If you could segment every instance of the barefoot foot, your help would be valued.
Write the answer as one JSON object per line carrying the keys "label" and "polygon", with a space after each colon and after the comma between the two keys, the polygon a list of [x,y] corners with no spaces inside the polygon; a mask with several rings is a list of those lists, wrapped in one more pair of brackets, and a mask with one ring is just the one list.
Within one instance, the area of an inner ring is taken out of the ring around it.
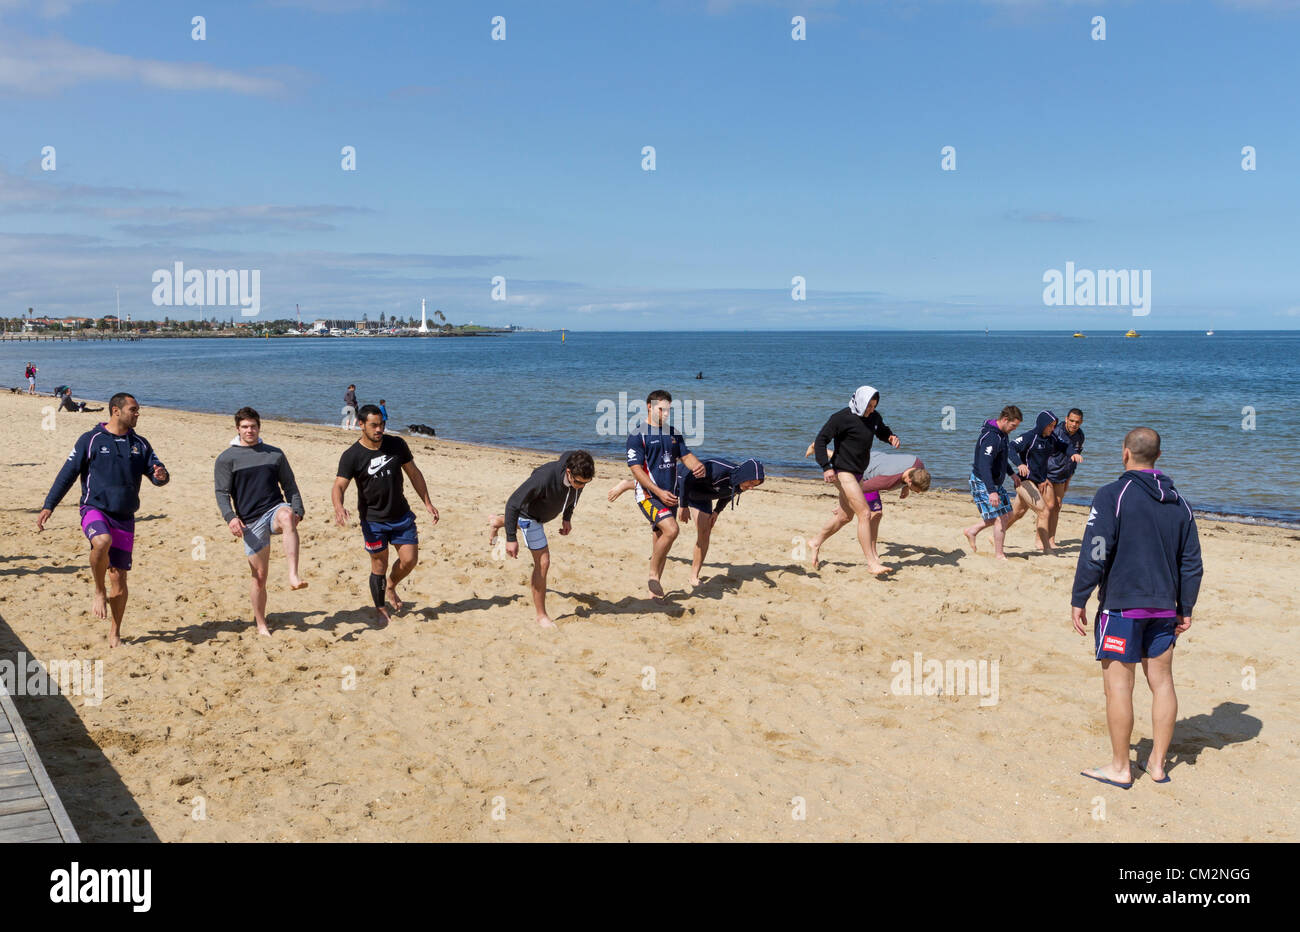
{"label": "barefoot foot", "polygon": [[96,618],[103,619],[107,618],[107,595],[105,590],[95,590],[92,601],[92,613]]}
{"label": "barefoot foot", "polygon": [[820,565],[819,553],[821,544],[810,544],[809,549],[809,564],[811,569],[815,571],[819,569]]}
{"label": "barefoot foot", "polygon": [[386,628],[390,621],[390,617],[387,608],[384,606],[375,607],[376,617],[376,627],[381,628]]}
{"label": "barefoot foot", "polygon": [[557,627],[553,620],[547,615],[542,614],[537,617],[537,623],[543,628],[553,629]]}
{"label": "barefoot foot", "polygon": [[271,632],[264,622],[259,622],[257,625],[258,634],[263,637],[271,637]]}
{"label": "barefoot foot", "polygon": [[664,590],[659,579],[652,578],[648,580],[648,590],[651,597],[656,600],[662,600],[664,596]]}
{"label": "barefoot foot", "polygon": [[972,553],[978,553],[978,550],[976,540],[976,536],[968,531],[963,531],[963,535],[968,543],[969,546]]}

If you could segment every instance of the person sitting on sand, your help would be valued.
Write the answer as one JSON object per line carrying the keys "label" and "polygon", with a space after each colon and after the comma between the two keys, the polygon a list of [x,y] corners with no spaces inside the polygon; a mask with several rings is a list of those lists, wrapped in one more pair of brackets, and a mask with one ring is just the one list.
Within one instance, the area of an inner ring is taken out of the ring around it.
{"label": "person sitting on sand", "polygon": [[969,481],[972,497],[981,515],[981,522],[966,528],[963,532],[973,554],[978,552],[976,539],[979,532],[993,526],[994,554],[996,559],[1005,560],[1004,543],[1007,524],[1006,517],[1013,509],[1003,483],[1009,471],[1007,456],[1008,435],[1020,425],[1023,417],[1020,409],[1014,405],[1006,405],[996,420],[990,419],[985,422],[975,446],[973,466]]}
{"label": "person sitting on sand", "polygon": [[[869,512],[868,532],[869,542],[869,561],[881,565],[876,550],[879,529],[883,516],[883,503],[880,493],[899,489],[899,500],[907,497],[910,492],[922,493],[930,488],[931,476],[921,459],[911,454],[892,451],[873,452],[862,478],[861,487]],[[851,519],[838,503],[829,520],[819,533],[809,541],[811,569],[817,570],[820,564],[819,553],[821,546],[832,536],[849,523]],[[804,456],[812,455],[813,448],[811,444]]]}
{"label": "person sitting on sand", "polygon": [[1156,783],[1169,783],[1165,762],[1177,719],[1177,699],[1171,669],[1177,636],[1189,630],[1204,571],[1198,533],[1192,508],[1155,464],[1161,453],[1158,432],[1141,426],[1128,432],[1120,455],[1125,471],[1117,480],[1097,489],[1078,556],[1071,600],[1071,624],[1079,636],[1087,636],[1086,607],[1094,588],[1098,594],[1098,612],[1095,619],[1095,657],[1101,664],[1112,758],[1108,764],[1080,772],[1083,776],[1127,790],[1133,781],[1130,766],[1135,668],[1140,660],[1152,695],[1152,745],[1148,759],[1137,763]]}
{"label": "person sitting on sand", "polygon": [[234,415],[238,436],[217,458],[214,469],[214,487],[218,507],[233,536],[242,538],[251,573],[251,601],[258,634],[271,636],[265,618],[271,535],[282,534],[290,588],[295,591],[308,587],[298,574],[299,538],[297,528],[306,511],[293,473],[283,451],[263,442],[260,437],[260,415],[252,407],[243,407]]}
{"label": "person sitting on sand", "polygon": [[517,558],[519,546],[517,536],[522,531],[533,560],[531,588],[538,624],[545,628],[554,628],[555,624],[546,611],[545,598],[550,561],[549,547],[543,524],[559,516],[562,522],[559,534],[568,535],[572,529],[571,519],[582,490],[594,477],[594,460],[588,451],[580,450],[565,453],[557,460],[535,469],[527,480],[517,488],[507,501],[504,514],[494,514],[488,520],[488,539],[491,546],[500,528],[506,528],[506,553],[512,559]]}
{"label": "person sitting on sand", "polygon": [[102,411],[104,407],[89,407],[85,401],[75,403],[72,399],[70,386],[62,385],[55,388],[54,394],[60,401],[58,409],[75,413],[86,412],[97,412]]}
{"label": "person sitting on sand", "polygon": [[1035,428],[1020,435],[1008,444],[1009,463],[1016,466],[1018,477],[1016,483],[1017,489],[1013,510],[1006,523],[1007,530],[1029,510],[1034,510],[1037,516],[1035,533],[1040,549],[1046,554],[1054,549],[1049,540],[1049,522],[1055,499],[1054,489],[1048,478],[1048,463],[1052,454],[1064,450],[1065,444],[1052,435],[1057,425],[1057,417],[1049,410],[1044,410],[1037,416]]}
{"label": "person sitting on sand", "polygon": [[[723,510],[730,504],[734,507],[741,493],[754,488],[763,483],[765,476],[764,464],[753,458],[738,464],[724,459],[704,459],[705,477],[698,478],[682,463],[678,463],[678,521],[688,523],[694,518],[697,530],[697,540],[694,550],[690,583],[692,587],[700,585],[700,575],[709,548],[712,532]],[[634,488],[635,484],[631,479],[625,479],[610,489],[607,496],[609,501],[615,501],[621,494]]]}
{"label": "person sitting on sand", "polygon": [[[861,491],[862,477],[868,466],[873,439],[878,438],[897,448],[901,441],[885,423],[877,409],[880,395],[873,387],[864,385],[856,390],[848,406],[833,414],[819,432],[814,443],[814,452],[826,482],[836,486],[841,510],[858,518],[857,536],[860,546],[868,561],[868,571],[874,574],[890,572],[876,556],[871,532],[870,508]],[[834,465],[828,450],[828,444],[834,445]]]}
{"label": "person sitting on sand", "polygon": [[141,479],[147,477],[154,486],[165,486],[170,480],[169,473],[147,440],[134,432],[141,411],[137,399],[125,392],[114,394],[107,404],[111,418],[78,438],[47,495],[35,526],[41,533],[53,511],[79,477],[81,486],[80,511],[82,530],[91,546],[90,561],[94,587],[91,611],[96,618],[105,619],[111,614],[109,645],[111,649],[121,645],[121,627],[128,598],[127,576],[132,566],[135,522]]}

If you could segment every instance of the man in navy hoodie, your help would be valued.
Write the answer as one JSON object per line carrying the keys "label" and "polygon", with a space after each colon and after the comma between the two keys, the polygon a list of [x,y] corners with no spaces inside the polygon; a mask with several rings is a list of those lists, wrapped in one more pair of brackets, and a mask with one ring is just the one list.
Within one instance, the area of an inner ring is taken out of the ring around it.
{"label": "man in navy hoodie", "polygon": [[[127,575],[131,568],[134,536],[134,515],[139,507],[139,491],[142,477],[147,477],[156,486],[166,485],[170,476],[149,442],[134,432],[140,409],[135,397],[121,392],[109,400],[110,419],[80,436],[52,485],[37,520],[37,531],[42,531],[52,512],[79,477],[82,490],[80,505],[81,527],[91,546],[90,563],[94,582],[93,615],[104,620],[111,606],[110,647],[120,646],[120,631],[128,596]],[[112,590],[105,586],[106,573]]]}
{"label": "man in navy hoodie", "polygon": [[1132,783],[1129,754],[1134,715],[1132,704],[1136,662],[1141,661],[1152,695],[1153,743],[1149,760],[1138,764],[1158,783],[1169,782],[1164,766],[1178,711],[1172,673],[1172,657],[1177,635],[1188,630],[1203,574],[1198,532],[1191,508],[1167,476],[1153,466],[1160,454],[1160,437],[1153,429],[1138,427],[1126,434],[1122,454],[1125,471],[1116,481],[1100,488],[1094,497],[1077,564],[1071,603],[1073,628],[1086,637],[1085,607],[1094,588],[1098,589],[1099,610],[1095,622],[1096,657],[1101,663],[1112,752],[1111,763],[1081,773],[1087,777],[1126,789]]}
{"label": "man in navy hoodie", "polygon": [[988,527],[993,527],[995,558],[1002,560],[1006,559],[1003,549],[1007,522],[1006,516],[1012,511],[1012,504],[1002,484],[1008,472],[1008,434],[1016,429],[1024,418],[1021,411],[1016,405],[1006,405],[996,420],[990,419],[985,422],[976,444],[972,471],[969,481],[973,499],[980,512],[981,520],[963,531],[973,553],[978,553],[976,539],[979,532]]}
{"label": "man in navy hoodie", "polygon": [[1040,549],[1044,552],[1052,551],[1048,524],[1054,499],[1052,486],[1049,480],[1049,461],[1053,454],[1064,448],[1064,443],[1054,436],[1058,418],[1049,410],[1043,410],[1037,417],[1035,427],[1012,440],[1008,446],[1009,461],[1015,466],[1019,478],[1016,482],[1017,490],[1013,510],[1006,524],[1007,530],[1032,508],[1037,514],[1036,533]]}
{"label": "man in navy hoodie", "polygon": [[1063,499],[1068,490],[1071,479],[1078,465],[1083,460],[1084,432],[1082,428],[1083,412],[1078,408],[1071,408],[1064,422],[1057,426],[1054,435],[1061,446],[1050,456],[1048,466],[1048,479],[1051,484],[1054,502],[1048,524],[1048,543],[1054,548],[1057,527]]}

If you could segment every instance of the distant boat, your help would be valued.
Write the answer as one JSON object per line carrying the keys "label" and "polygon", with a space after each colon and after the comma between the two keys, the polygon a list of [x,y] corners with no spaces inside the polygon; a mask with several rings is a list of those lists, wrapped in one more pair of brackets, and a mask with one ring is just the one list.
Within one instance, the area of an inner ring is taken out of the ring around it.
{"label": "distant boat", "polygon": [[1129,329],[1124,336],[1127,338],[1136,338],[1141,336],[1135,329]]}
{"label": "distant boat", "polygon": [[1072,336],[1075,338],[1086,338],[1086,335],[1080,331],[1076,331]]}
{"label": "distant boat", "polygon": [[1207,336],[1213,336],[1215,332],[1214,330],[1207,330],[1206,333]]}
{"label": "distant boat", "polygon": [[566,335],[564,330],[562,329],[561,333],[562,337],[562,343],[564,343],[566,339]]}

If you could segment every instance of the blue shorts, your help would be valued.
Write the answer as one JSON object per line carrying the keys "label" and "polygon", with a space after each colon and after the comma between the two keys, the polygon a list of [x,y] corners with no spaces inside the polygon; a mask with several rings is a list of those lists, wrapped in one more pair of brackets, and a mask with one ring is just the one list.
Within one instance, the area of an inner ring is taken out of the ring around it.
{"label": "blue shorts", "polygon": [[286,503],[282,503],[271,508],[257,519],[244,525],[243,538],[245,554],[251,557],[269,545],[271,535],[281,533],[274,526],[275,519],[280,509],[292,507]]}
{"label": "blue shorts", "polygon": [[683,506],[698,510],[703,514],[708,515],[721,511],[731,502],[731,495],[718,499],[716,503],[710,497],[692,497],[681,501],[679,507]]}
{"label": "blue shorts", "polygon": [[418,535],[414,513],[409,511],[400,521],[388,523],[362,520],[361,525],[366,551],[373,553],[384,551],[389,545],[398,546],[409,544],[418,544]]}
{"label": "blue shorts", "polygon": [[1010,514],[1013,508],[1011,500],[1003,486],[999,485],[994,491],[999,495],[1000,503],[996,508],[990,505],[989,494],[983,481],[972,472],[969,481],[972,497],[978,508],[983,520],[992,520],[1002,515]]}
{"label": "blue shorts", "polygon": [[1176,644],[1176,618],[1126,618],[1120,613],[1102,611],[1098,613],[1095,623],[1096,656],[1098,660],[1117,660],[1127,663],[1136,663],[1145,658],[1158,657]]}
{"label": "blue shorts", "polygon": [[520,517],[517,522],[519,531],[523,534],[525,543],[529,550],[535,551],[545,549],[548,545],[543,524],[534,520]]}

